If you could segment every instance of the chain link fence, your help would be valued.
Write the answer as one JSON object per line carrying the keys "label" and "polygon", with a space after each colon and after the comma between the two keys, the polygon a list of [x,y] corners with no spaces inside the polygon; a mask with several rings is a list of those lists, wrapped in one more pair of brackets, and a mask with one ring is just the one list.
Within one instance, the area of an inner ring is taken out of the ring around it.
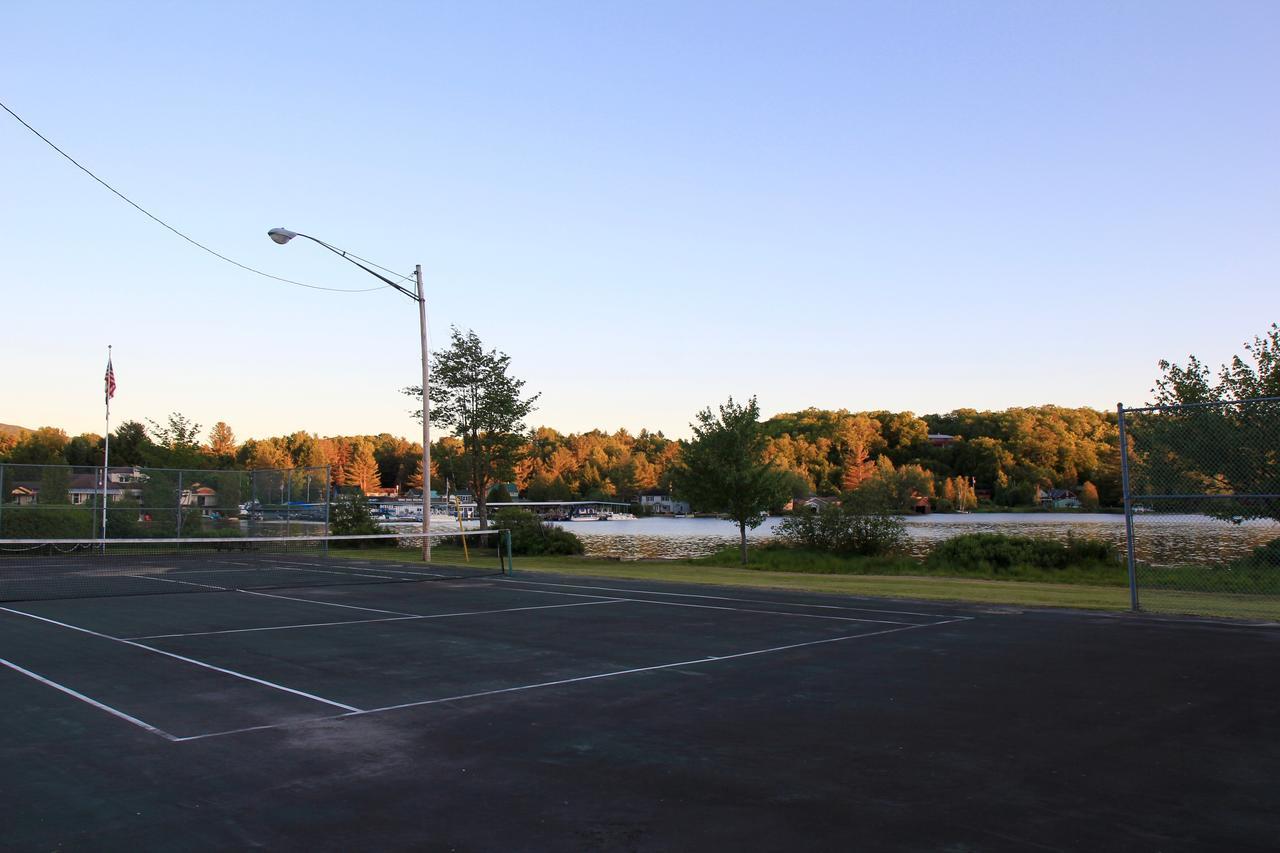
{"label": "chain link fence", "polygon": [[1280,620],[1280,397],[1237,401],[1118,409],[1121,442],[1129,451],[1121,457],[1131,604],[1134,610]]}
{"label": "chain link fence", "polygon": [[330,472],[328,467],[258,470],[163,469],[134,466],[112,466],[105,473],[102,467],[0,463],[0,539],[98,538],[109,538],[231,536],[278,536],[324,534],[328,529],[330,498]]}

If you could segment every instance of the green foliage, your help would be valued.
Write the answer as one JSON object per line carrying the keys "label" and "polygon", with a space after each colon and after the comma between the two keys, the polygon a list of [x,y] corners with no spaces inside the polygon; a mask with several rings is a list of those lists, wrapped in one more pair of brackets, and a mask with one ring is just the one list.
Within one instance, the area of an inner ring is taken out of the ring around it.
{"label": "green foliage", "polygon": [[511,530],[512,554],[536,556],[565,555],[580,555],[584,553],[583,543],[576,535],[557,526],[544,522],[532,512],[514,507],[507,507],[499,510],[494,517],[494,526]]}
{"label": "green foliage", "polygon": [[5,507],[0,516],[0,538],[41,539],[64,538],[91,538],[96,535],[95,514],[90,506],[50,505],[37,504],[33,506],[17,507]]}
{"label": "green foliage", "polygon": [[[859,555],[840,555],[828,551],[791,547],[786,545],[769,543],[752,547],[750,569],[760,571],[792,572],[810,574],[836,574],[905,575],[920,574],[922,566],[918,560],[900,555],[863,556]],[[726,547],[711,555],[691,560],[696,564],[738,568],[741,564],[737,547]]]}
{"label": "green foliage", "polygon": [[1054,571],[1082,567],[1102,567],[1121,571],[1120,556],[1112,543],[1094,539],[1069,537],[1066,542],[1040,538],[988,533],[975,533],[957,536],[939,543],[926,560],[927,565],[960,573],[976,573],[998,576],[1024,568]]}
{"label": "green foliage", "polygon": [[176,472],[154,470],[147,472],[147,477],[141,487],[141,511],[146,523],[144,528],[151,535],[166,537],[176,536],[177,512],[179,497]]}
{"label": "green foliage", "polygon": [[201,468],[213,461],[204,452],[201,446],[200,433],[201,426],[175,411],[168,418],[166,424],[162,425],[148,419],[151,426],[150,432],[151,444],[146,448],[147,464],[157,467],[172,468]]}
{"label": "green foliage", "polygon": [[[522,398],[524,382],[509,375],[510,356],[495,349],[486,351],[479,337],[471,330],[465,336],[454,327],[449,348],[437,355],[433,363],[432,406],[430,415],[433,422],[450,429],[461,439],[470,489],[475,496],[481,529],[488,525],[487,496],[492,485],[510,477],[523,445],[524,418],[534,410],[538,395]],[[421,398],[422,387],[404,388],[404,394]]]}
{"label": "green foliage", "polygon": [[759,411],[756,399],[752,397],[746,406],[735,404],[732,398],[719,407],[718,415],[709,408],[698,413],[698,423],[692,424],[693,440],[682,444],[680,460],[674,468],[676,491],[696,511],[723,513],[738,524],[740,535],[740,554],[744,565],[748,558],[746,530],[761,525],[770,508],[782,504],[786,499],[790,482],[779,468],[765,459],[766,436],[759,422]]}
{"label": "green foliage", "polygon": [[71,469],[63,466],[49,466],[42,469],[38,496],[37,500],[40,505],[62,505],[70,503],[70,473]]}
{"label": "green foliage", "polygon": [[850,500],[840,505],[827,505],[817,512],[801,510],[783,519],[775,534],[786,546],[815,552],[842,555],[885,556],[900,551],[907,541],[905,525],[901,518],[885,511],[882,504],[878,507]]}
{"label": "green foliage", "polygon": [[[335,535],[366,535],[386,532],[373,519],[368,500],[360,493],[342,495],[335,500],[330,511],[330,534]],[[357,547],[368,543],[340,543],[334,543],[336,547]]]}
{"label": "green foliage", "polygon": [[68,464],[64,453],[69,439],[63,430],[51,427],[42,427],[34,431],[23,434],[8,452],[6,461],[20,464],[61,465]]}
{"label": "green foliage", "polygon": [[[1252,398],[1280,396],[1280,325],[1273,323],[1265,334],[1244,345],[1245,356],[1236,355],[1213,376],[1207,366],[1191,355],[1185,367],[1164,360],[1158,364],[1163,374],[1156,384],[1156,403],[1163,406],[1220,401],[1228,405],[1134,414],[1128,428],[1132,443],[1133,477],[1136,490],[1156,493],[1275,494],[1280,491],[1280,404],[1272,401],[1242,405],[1229,405]],[[1280,503],[1265,500],[1227,505],[1223,501],[1206,510],[1222,517],[1266,517],[1280,519]]]}
{"label": "green foliage", "polygon": [[132,420],[121,423],[112,435],[110,447],[111,463],[114,466],[144,465],[151,457],[152,443],[143,424]]}

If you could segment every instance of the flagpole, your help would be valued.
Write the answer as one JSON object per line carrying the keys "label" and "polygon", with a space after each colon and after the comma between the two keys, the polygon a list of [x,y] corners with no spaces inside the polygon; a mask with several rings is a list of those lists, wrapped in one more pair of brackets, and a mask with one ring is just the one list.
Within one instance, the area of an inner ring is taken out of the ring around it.
{"label": "flagpole", "polygon": [[101,536],[105,543],[107,536],[107,514],[109,471],[110,412],[110,402],[112,391],[111,385],[114,378],[113,373],[111,355],[112,345],[108,345],[108,377],[106,381],[105,400],[105,410],[104,461],[102,483],[102,515]]}

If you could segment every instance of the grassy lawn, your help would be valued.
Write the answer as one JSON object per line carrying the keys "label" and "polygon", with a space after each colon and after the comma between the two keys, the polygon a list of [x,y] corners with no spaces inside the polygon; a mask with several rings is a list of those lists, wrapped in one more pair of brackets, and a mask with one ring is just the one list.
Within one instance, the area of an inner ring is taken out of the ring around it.
{"label": "grassy lawn", "polygon": [[[758,569],[714,564],[722,559],[715,556],[693,560],[647,560],[625,561],[573,556],[532,557],[515,555],[514,570],[521,573],[544,573],[569,576],[712,585],[864,596],[1029,607],[1054,607],[1122,611],[1129,608],[1129,593],[1122,577],[1107,577],[1104,583],[1089,583],[1087,573],[1074,582],[1048,582],[1033,572],[1023,575],[1029,579],[998,579],[944,576],[911,559],[885,558],[861,567],[866,573],[841,573],[819,560],[807,571],[769,569],[767,555]],[[1140,602],[1153,612],[1190,614],[1258,620],[1280,620],[1280,596],[1252,595],[1143,589]],[[411,549],[384,549],[344,552],[355,558],[413,562],[418,557]],[[433,552],[433,563],[444,565],[465,563],[460,548],[438,546]],[[497,557],[490,548],[471,552],[469,566],[497,569]]]}

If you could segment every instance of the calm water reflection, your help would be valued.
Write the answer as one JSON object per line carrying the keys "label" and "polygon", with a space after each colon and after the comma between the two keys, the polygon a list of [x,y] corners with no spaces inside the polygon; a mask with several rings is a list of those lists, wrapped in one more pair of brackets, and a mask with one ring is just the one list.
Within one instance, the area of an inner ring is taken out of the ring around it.
{"label": "calm water reflection", "polygon": [[[1194,562],[1217,563],[1242,556],[1254,548],[1280,535],[1280,524],[1272,520],[1250,521],[1238,524],[1198,515],[1145,514],[1135,516],[1135,546],[1139,560],[1155,565]],[[628,559],[702,556],[738,541],[737,527],[730,521],[699,518],[644,518],[628,521],[571,522],[560,524],[582,538],[588,555]],[[941,540],[964,533],[992,532],[1066,540],[1068,535],[1104,539],[1124,547],[1124,516],[1111,514],[1006,513],[972,513],[906,517],[912,554],[923,555]],[[772,517],[748,535],[751,542],[771,538],[780,519]]]}

